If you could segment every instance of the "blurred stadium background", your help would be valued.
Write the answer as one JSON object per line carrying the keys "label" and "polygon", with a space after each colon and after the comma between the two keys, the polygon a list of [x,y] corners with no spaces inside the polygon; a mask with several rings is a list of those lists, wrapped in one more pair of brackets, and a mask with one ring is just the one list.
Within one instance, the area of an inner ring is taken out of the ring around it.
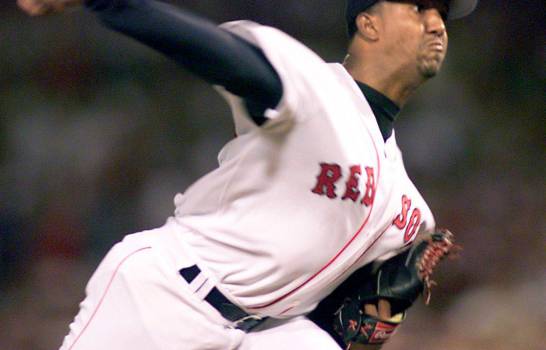
{"label": "blurred stadium background", "polygon": [[[28,18],[16,10],[13,0],[0,2],[0,349],[13,350],[57,349],[84,295],[85,282],[109,247],[126,234],[161,225],[173,210],[172,197],[215,165],[217,152],[233,134],[227,106],[210,87],[151,50],[100,26],[93,16],[81,10],[45,18]],[[464,247],[461,259],[441,268],[430,308],[417,303],[397,336],[384,349],[449,350],[543,350],[546,343],[546,212],[545,153],[546,90],[545,1],[482,1],[473,16],[449,23],[450,51],[443,73],[423,88],[405,109],[398,123],[397,137],[404,152],[408,170],[436,214],[438,223],[455,231]],[[342,0],[256,1],[180,1],[175,2],[219,22],[247,18],[276,26],[305,42],[329,61],[342,61],[346,42]]]}

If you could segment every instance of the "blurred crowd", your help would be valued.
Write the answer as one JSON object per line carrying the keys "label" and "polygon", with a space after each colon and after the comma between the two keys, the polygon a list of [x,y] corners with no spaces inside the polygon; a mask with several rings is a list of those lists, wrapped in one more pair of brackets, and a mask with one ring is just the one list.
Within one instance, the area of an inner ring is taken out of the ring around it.
{"label": "blurred crowd", "polygon": [[[0,3],[0,180],[0,350],[42,350],[58,348],[84,295],[85,284],[108,248],[126,234],[161,225],[173,211],[173,196],[216,165],[216,153],[232,136],[232,126],[227,106],[214,90],[153,51],[100,26],[93,16],[80,10],[45,18],[28,18],[16,10],[13,0]],[[430,307],[416,304],[400,331],[384,349],[447,350],[544,350],[546,322],[546,137],[546,58],[545,1],[482,1],[474,16],[449,23],[450,51],[442,74],[422,88],[401,114],[396,131],[409,173],[435,213],[438,225],[451,228],[464,248],[459,259],[440,267]],[[346,44],[342,0],[331,0],[269,1],[179,1],[173,1],[218,22],[246,18],[279,27],[301,40],[329,61],[342,61]]]}

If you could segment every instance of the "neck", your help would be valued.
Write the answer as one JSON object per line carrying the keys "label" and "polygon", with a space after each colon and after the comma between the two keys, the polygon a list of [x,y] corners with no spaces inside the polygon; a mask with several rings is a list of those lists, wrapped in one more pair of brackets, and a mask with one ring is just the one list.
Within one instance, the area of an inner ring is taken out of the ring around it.
{"label": "neck", "polygon": [[394,102],[400,107],[404,106],[415,91],[424,81],[418,81],[419,79],[412,77],[408,73],[409,69],[402,69],[387,65],[381,60],[366,58],[358,58],[353,55],[349,54],[346,58],[343,64],[348,73],[356,80],[366,84],[386,96]]}
{"label": "neck", "polygon": [[399,112],[400,112],[400,108],[395,103],[385,96],[374,89],[363,83],[356,81],[361,91],[371,108],[375,117],[384,141],[386,141],[392,134],[395,122]]}

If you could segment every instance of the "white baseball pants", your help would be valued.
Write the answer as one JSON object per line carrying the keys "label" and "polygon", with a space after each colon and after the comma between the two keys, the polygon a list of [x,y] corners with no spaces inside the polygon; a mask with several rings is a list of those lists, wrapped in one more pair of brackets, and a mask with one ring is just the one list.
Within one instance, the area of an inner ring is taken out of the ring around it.
{"label": "white baseball pants", "polygon": [[180,229],[174,221],[170,221],[163,227],[130,235],[111,249],[92,276],[86,288],[86,297],[80,305],[80,310],[70,327],[70,332],[64,339],[61,350],[206,350],[282,350],[286,349],[311,350],[341,350],[328,334],[303,316],[287,320],[268,320],[250,333],[230,328],[230,322],[222,317],[218,311],[190,289],[188,283],[177,273],[180,269],[195,264],[186,249],[178,243],[177,233]]}

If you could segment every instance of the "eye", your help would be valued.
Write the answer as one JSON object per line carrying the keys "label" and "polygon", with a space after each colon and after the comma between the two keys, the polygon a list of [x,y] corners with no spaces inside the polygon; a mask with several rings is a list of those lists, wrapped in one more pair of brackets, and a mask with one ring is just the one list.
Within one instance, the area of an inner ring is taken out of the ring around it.
{"label": "eye", "polygon": [[413,6],[414,13],[415,12],[416,12],[420,13],[424,11],[425,9],[426,8],[422,5],[417,5],[417,4]]}
{"label": "eye", "polygon": [[441,17],[444,21],[446,21],[448,16],[448,8],[446,4],[440,2],[434,3],[427,2],[423,1],[424,2],[419,2],[415,4],[414,4],[413,8],[415,12],[419,13],[423,13],[428,10],[431,9],[436,9],[439,13]]}

